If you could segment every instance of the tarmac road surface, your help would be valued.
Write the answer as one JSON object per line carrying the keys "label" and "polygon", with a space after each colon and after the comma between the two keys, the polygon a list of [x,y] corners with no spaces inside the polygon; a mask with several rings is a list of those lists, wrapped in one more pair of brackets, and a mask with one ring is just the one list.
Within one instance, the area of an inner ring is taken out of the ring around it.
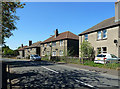
{"label": "tarmac road surface", "polygon": [[78,68],[76,67],[68,66],[65,64],[56,64],[45,61],[36,61],[22,60],[8,59],[10,60],[5,59],[3,59],[10,62],[8,62],[10,73],[8,73],[10,84],[12,87],[12,89],[119,89],[119,85],[120,79],[119,81],[118,76],[102,73],[94,72],[83,69]]}

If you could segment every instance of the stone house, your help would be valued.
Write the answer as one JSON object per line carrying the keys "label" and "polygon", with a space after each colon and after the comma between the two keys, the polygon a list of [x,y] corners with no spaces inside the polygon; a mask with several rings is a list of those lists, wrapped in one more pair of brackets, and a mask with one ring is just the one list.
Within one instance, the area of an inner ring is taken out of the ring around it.
{"label": "stone house", "polygon": [[20,59],[21,58],[27,58],[31,55],[35,55],[36,54],[40,56],[41,56],[40,52],[41,54],[40,49],[40,47],[41,41],[39,41],[35,43],[32,44],[32,41],[29,41],[29,46],[23,46],[23,45],[22,43],[21,48],[18,49]]}
{"label": "stone house", "polygon": [[69,31],[67,31],[62,33],[58,33],[58,29],[56,29],[55,33],[56,34],[52,36],[41,43],[41,56],[49,55],[56,56],[62,56],[67,55],[68,52],[73,54],[70,55],[74,56],[78,56],[79,54],[79,36],[76,35]]}
{"label": "stone house", "polygon": [[36,55],[36,54],[40,56],[41,56],[40,53],[40,47],[41,41],[39,41],[35,43],[32,44],[32,41],[29,41],[29,46],[24,49],[25,53],[25,58],[27,58],[31,55]]}
{"label": "stone house", "polygon": [[[115,17],[112,17],[105,20],[90,28],[83,32],[79,34],[79,48],[80,48],[83,41],[84,40],[85,40],[91,43],[91,44],[94,48],[95,52],[96,55],[100,53],[107,53],[117,55],[115,56],[120,57],[120,1],[119,1],[115,3]],[[79,58],[81,53],[79,50]]]}
{"label": "stone house", "polygon": [[24,48],[29,47],[27,46],[23,46],[23,44],[21,44],[21,47],[17,50],[19,53],[20,54],[16,57],[23,58],[25,57],[25,53]]}

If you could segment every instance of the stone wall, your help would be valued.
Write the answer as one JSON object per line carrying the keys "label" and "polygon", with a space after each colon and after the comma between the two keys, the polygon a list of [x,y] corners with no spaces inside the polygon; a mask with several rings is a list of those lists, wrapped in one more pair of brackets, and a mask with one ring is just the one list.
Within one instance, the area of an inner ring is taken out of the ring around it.
{"label": "stone wall", "polygon": [[[41,56],[43,56],[47,55],[48,51],[51,55],[51,50],[52,52],[55,51],[56,52],[56,56],[63,56],[59,54],[61,53],[59,53],[61,49],[62,52],[63,50],[63,55],[66,55],[67,49],[67,40],[63,40],[63,45],[60,46],[60,41],[56,41],[56,46],[52,46],[53,47],[47,46],[47,43],[44,44],[44,48],[42,43],[41,48]],[[51,45],[51,43],[49,44]]]}

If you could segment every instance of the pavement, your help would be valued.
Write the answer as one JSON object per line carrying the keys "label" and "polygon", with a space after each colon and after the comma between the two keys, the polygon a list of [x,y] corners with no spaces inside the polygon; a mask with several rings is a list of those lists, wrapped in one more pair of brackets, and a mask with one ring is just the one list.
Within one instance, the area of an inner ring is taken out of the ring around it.
{"label": "pavement", "polygon": [[118,76],[118,71],[114,70],[98,68],[86,66],[73,64],[58,63],[58,64],[45,61],[36,61],[22,60],[18,60],[12,59],[14,60],[9,60],[9,64],[8,62],[10,68],[9,69],[10,72],[8,73],[9,79],[9,84],[7,84],[12,86],[12,89],[50,89],[109,89],[119,89],[120,80]]}

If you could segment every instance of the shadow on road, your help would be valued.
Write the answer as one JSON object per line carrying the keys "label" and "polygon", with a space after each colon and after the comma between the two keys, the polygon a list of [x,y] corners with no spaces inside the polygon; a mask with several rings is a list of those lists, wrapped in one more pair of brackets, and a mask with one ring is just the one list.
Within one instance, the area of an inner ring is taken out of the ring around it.
{"label": "shadow on road", "polygon": [[30,67],[39,66],[47,65],[45,66],[49,65],[53,65],[55,64],[45,61],[11,61],[9,62],[5,62],[12,67],[29,67],[32,66]]}
{"label": "shadow on road", "polygon": [[[10,78],[12,87],[12,89],[92,89],[92,87],[90,87],[80,82],[83,82],[87,84],[96,85],[95,87],[94,85],[94,89],[100,88],[98,88],[98,84],[101,88],[99,89],[109,89],[107,88],[103,88],[102,86],[110,87],[108,88],[111,89],[119,89],[118,86],[111,87],[111,84],[110,84],[106,82],[113,81],[117,81],[117,79],[108,78],[101,76],[100,77],[100,73],[94,72],[90,72],[79,70],[71,70],[63,69],[62,71],[60,70],[56,70],[60,73],[55,73],[47,70],[43,68],[34,68],[34,67],[46,66],[51,66],[55,65],[55,64],[47,62],[48,61],[40,61],[42,62],[37,61],[33,62],[31,61],[16,61],[12,62],[9,62],[10,68],[21,68],[17,71],[15,71],[7,74],[11,77]],[[26,69],[22,69],[26,67],[33,67],[33,68],[33,69],[25,70]]]}

